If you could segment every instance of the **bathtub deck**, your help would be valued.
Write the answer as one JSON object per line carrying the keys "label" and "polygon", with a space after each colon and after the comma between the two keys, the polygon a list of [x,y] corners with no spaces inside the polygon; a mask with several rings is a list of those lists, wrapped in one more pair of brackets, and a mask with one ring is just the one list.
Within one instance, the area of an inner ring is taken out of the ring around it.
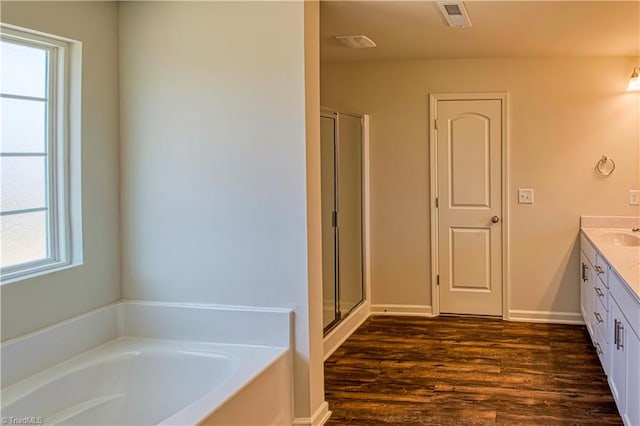
{"label": "bathtub deck", "polygon": [[391,424],[414,425],[557,424],[622,424],[604,374],[583,326],[520,323],[489,319],[442,317],[437,318],[393,317],[370,317],[325,363],[325,396],[333,413],[327,425]]}

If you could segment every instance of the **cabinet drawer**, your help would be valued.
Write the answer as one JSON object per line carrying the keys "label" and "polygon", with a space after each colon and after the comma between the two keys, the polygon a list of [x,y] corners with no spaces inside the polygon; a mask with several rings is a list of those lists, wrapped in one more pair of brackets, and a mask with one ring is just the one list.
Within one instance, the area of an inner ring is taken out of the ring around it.
{"label": "cabinet drawer", "polygon": [[598,336],[599,334],[601,340],[605,343],[608,343],[610,339],[607,332],[608,317],[608,313],[602,306],[600,302],[594,300],[594,305],[592,321],[593,326],[594,330],[594,335]]}
{"label": "cabinet drawer", "polygon": [[596,262],[594,265],[595,274],[600,280],[605,287],[609,288],[608,280],[608,276],[610,268],[608,264],[598,251],[596,254]]}
{"label": "cabinet drawer", "polygon": [[581,234],[580,239],[580,245],[581,249],[591,264],[594,265],[596,264],[596,251],[592,244],[589,241],[583,234]]}
{"label": "cabinet drawer", "polygon": [[597,279],[593,286],[594,296],[594,300],[598,301],[593,307],[598,308],[597,303],[600,303],[600,309],[601,309],[607,312],[609,311],[609,292],[607,288]]}
{"label": "cabinet drawer", "polygon": [[611,271],[609,278],[610,290],[611,296],[619,306],[621,311],[626,318],[629,324],[636,336],[640,336],[640,306],[636,301],[634,297],[627,288],[626,284],[618,276],[614,271]]}
{"label": "cabinet drawer", "polygon": [[593,338],[593,344],[596,352],[599,358],[606,375],[609,375],[609,370],[610,366],[608,361],[609,359],[608,345],[605,339],[597,328]]}

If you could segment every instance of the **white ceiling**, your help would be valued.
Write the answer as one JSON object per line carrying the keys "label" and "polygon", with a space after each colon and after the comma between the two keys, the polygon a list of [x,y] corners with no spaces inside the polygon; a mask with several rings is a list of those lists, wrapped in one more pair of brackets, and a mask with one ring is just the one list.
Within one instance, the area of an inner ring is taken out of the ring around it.
{"label": "white ceiling", "polygon": [[[472,28],[458,29],[447,27],[434,1],[321,1],[321,61],[328,62],[371,61],[417,59],[543,56],[640,56],[640,1],[465,1]],[[333,35],[364,34],[377,44],[377,48],[353,49],[343,47],[334,40]]]}

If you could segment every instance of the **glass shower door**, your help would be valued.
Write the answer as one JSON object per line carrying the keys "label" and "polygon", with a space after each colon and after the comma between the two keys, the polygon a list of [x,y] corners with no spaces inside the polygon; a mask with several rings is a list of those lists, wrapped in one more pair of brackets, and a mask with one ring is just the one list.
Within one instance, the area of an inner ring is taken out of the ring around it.
{"label": "glass shower door", "polygon": [[364,300],[363,271],[363,173],[362,117],[339,113],[324,113],[321,117],[321,189],[323,277],[323,325],[325,332],[337,324]]}
{"label": "glass shower door", "polygon": [[337,193],[338,229],[337,233],[338,251],[338,280],[339,312],[342,316],[346,315],[363,300],[363,213],[362,208],[363,202],[362,191],[363,185],[362,178],[363,174],[362,159],[362,117],[338,113],[337,162]]}

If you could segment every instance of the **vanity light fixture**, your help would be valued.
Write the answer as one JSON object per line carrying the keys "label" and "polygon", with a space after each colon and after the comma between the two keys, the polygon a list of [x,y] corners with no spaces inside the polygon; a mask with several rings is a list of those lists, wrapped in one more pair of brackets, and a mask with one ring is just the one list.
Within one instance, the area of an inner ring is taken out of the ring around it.
{"label": "vanity light fixture", "polygon": [[640,91],[640,79],[639,75],[640,71],[640,67],[634,67],[628,86],[627,91]]}

